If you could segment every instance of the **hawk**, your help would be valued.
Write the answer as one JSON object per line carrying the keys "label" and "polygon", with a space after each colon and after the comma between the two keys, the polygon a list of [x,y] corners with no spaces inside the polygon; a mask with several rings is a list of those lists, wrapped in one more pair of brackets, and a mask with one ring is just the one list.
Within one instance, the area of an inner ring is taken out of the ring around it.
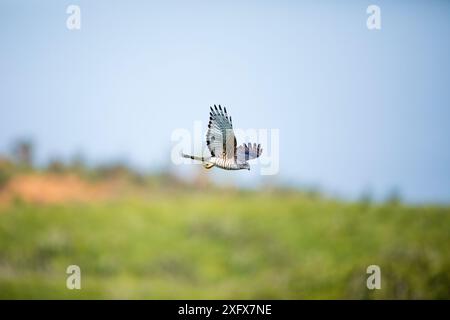
{"label": "hawk", "polygon": [[214,105],[214,108],[211,107],[208,129],[206,136],[206,143],[211,154],[211,157],[195,156],[189,155],[182,153],[182,157],[200,161],[207,170],[215,166],[222,169],[229,170],[237,170],[246,169],[250,170],[250,166],[247,160],[257,159],[261,154],[263,149],[260,144],[253,143],[243,144],[237,147],[237,142],[233,130],[231,116],[228,116],[226,108]]}

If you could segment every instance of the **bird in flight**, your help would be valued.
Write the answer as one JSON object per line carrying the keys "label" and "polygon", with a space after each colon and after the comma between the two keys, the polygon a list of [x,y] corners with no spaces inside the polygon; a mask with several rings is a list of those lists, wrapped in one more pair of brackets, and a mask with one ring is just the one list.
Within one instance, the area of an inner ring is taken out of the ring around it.
{"label": "bird in flight", "polygon": [[237,142],[233,130],[231,116],[228,116],[226,108],[214,105],[214,108],[210,107],[211,110],[206,138],[207,145],[211,154],[211,157],[195,156],[189,155],[182,153],[182,157],[200,161],[205,168],[209,169],[215,166],[222,169],[229,170],[237,170],[246,169],[250,170],[249,160],[258,158],[261,154],[263,149],[260,144],[253,143],[243,144],[237,148]]}

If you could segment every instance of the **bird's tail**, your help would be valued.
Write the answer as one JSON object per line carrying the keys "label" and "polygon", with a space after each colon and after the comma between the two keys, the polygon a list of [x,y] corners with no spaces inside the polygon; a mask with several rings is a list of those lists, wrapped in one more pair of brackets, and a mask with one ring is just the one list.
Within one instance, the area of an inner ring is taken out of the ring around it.
{"label": "bird's tail", "polygon": [[181,156],[185,158],[188,158],[194,160],[201,161],[206,169],[209,169],[213,167],[214,165],[214,163],[210,162],[209,163],[210,157],[197,156],[189,155],[182,153],[181,152]]}
{"label": "bird's tail", "polygon": [[198,156],[194,156],[182,153],[181,152],[181,156],[185,158],[189,158],[193,160],[197,160],[203,162],[204,162],[209,159],[207,158]]}

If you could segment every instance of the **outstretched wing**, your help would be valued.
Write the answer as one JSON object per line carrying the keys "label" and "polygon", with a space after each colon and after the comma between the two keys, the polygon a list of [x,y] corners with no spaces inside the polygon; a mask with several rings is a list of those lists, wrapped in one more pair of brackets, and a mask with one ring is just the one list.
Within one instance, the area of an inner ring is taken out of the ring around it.
{"label": "outstretched wing", "polygon": [[234,158],[236,151],[236,139],[232,127],[232,121],[231,116],[229,117],[225,107],[223,110],[220,104],[218,108],[215,104],[213,109],[211,106],[210,118],[206,138],[207,145],[213,157],[217,157],[230,159]]}
{"label": "outstretched wing", "polygon": [[252,145],[251,143],[245,144],[244,142],[244,144],[238,147],[237,150],[237,162],[240,163],[244,163],[248,161],[259,157],[262,153],[263,149],[262,149],[260,144],[253,143],[255,144]]}

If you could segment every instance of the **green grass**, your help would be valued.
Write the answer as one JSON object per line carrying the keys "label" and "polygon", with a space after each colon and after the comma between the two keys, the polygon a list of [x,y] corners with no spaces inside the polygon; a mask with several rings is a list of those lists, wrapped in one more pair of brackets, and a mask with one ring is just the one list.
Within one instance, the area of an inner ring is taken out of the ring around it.
{"label": "green grass", "polygon": [[[342,298],[347,299],[450,298],[450,209],[437,207],[410,207],[397,204],[374,205],[310,198],[296,194],[229,193],[176,193],[156,194],[146,198],[126,198],[116,201],[91,204],[35,205],[20,202],[0,211],[0,298],[64,298],[115,298],[172,299],[181,298],[202,299],[229,298],[248,299],[291,299]],[[382,274],[382,289],[369,291],[366,287],[366,267],[372,264],[380,265]],[[67,290],[65,269],[72,264],[80,266],[82,274],[82,290]]]}

